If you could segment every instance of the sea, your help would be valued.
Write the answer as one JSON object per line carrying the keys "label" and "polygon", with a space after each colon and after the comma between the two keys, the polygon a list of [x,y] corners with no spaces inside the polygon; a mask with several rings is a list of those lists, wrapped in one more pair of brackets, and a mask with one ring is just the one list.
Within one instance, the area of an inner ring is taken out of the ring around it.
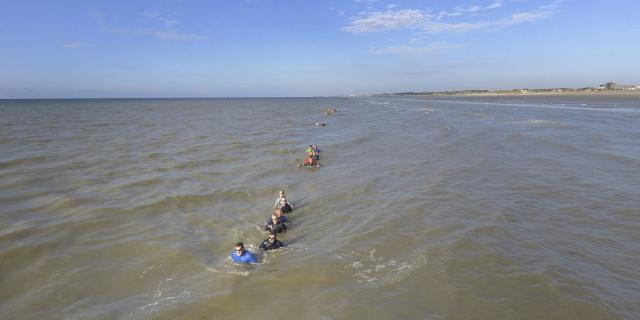
{"label": "sea", "polygon": [[[551,96],[378,96],[329,98],[0,100],[0,319],[415,319],[553,319],[572,320],[640,319],[640,95]],[[264,225],[282,188],[294,206],[288,231],[278,236],[286,248],[262,253],[257,247],[267,236]],[[228,257],[239,240],[255,253],[259,264],[235,266]],[[317,144],[321,151],[320,168],[296,168],[309,144]],[[338,109],[327,116],[325,108]]]}

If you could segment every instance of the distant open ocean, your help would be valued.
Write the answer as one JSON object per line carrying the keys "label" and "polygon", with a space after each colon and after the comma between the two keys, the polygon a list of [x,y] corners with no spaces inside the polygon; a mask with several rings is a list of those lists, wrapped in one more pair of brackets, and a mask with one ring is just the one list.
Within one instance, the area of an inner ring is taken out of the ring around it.
{"label": "distant open ocean", "polygon": [[[582,96],[282,98],[216,99],[0,100],[0,319],[431,319],[558,319],[567,320],[640,319],[640,99],[636,96]],[[287,248],[262,255],[256,248],[267,235],[262,229],[280,188],[296,206],[288,232],[280,237]],[[233,265],[228,258],[236,241],[244,241],[261,263],[249,266]],[[322,151],[321,168],[297,169],[307,144],[317,144]],[[326,117],[324,107],[337,107],[339,112]],[[326,122],[326,127],[314,127],[314,122]]]}

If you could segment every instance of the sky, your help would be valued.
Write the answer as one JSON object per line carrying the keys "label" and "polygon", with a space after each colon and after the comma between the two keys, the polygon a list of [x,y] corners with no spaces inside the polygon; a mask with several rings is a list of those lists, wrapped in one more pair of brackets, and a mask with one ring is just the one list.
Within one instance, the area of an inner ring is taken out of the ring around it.
{"label": "sky", "polygon": [[32,1],[0,0],[0,98],[195,97],[249,97],[357,95],[390,92],[597,86],[609,81],[625,84],[640,84],[640,1],[534,0],[461,0],[457,1],[317,0],[115,1]]}

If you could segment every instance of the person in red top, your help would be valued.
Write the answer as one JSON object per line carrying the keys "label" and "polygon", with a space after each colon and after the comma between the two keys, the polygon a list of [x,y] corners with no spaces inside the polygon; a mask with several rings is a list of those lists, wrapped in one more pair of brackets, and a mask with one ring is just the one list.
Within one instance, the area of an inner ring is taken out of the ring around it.
{"label": "person in red top", "polygon": [[319,167],[320,166],[315,159],[314,155],[312,154],[310,154],[304,161],[302,164],[298,164],[298,167],[303,166],[315,166]]}

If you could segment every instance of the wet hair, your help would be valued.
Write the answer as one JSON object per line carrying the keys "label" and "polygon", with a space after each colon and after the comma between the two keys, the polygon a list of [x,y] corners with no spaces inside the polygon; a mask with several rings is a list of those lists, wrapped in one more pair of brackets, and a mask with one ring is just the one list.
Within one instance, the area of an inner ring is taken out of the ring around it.
{"label": "wet hair", "polygon": [[277,236],[275,232],[271,232],[269,235],[269,237],[270,239],[272,235],[274,240],[275,238],[276,240]]}
{"label": "wet hair", "polygon": [[236,247],[240,247],[244,248],[244,246],[243,242],[237,242],[235,246]]}

